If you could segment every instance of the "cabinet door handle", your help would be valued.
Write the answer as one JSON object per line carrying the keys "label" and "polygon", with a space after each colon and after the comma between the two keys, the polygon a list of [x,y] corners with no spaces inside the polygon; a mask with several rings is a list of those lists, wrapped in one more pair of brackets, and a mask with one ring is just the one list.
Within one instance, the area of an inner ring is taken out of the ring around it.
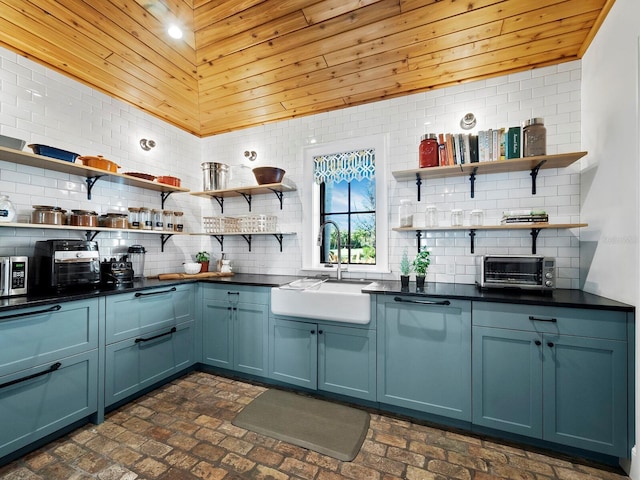
{"label": "cabinet door handle", "polygon": [[323,330],[318,330],[318,334],[320,335],[323,334]]}
{"label": "cabinet door handle", "polygon": [[401,297],[396,296],[393,301],[400,302],[425,305],[442,305],[446,306],[450,305],[450,301],[449,300],[439,301],[417,300],[410,300],[404,299]]}
{"label": "cabinet door handle", "polygon": [[9,315],[0,317],[0,321],[3,320],[13,319],[22,317],[27,316],[53,312],[58,311],[62,308],[61,305],[56,305],[42,310],[31,312],[26,312]]}
{"label": "cabinet door handle", "polygon": [[174,292],[177,290],[176,287],[172,287],[171,289],[162,291],[143,293],[145,292],[136,292],[135,295],[136,299],[138,297],[156,295]]}
{"label": "cabinet door handle", "polygon": [[542,343],[540,340],[535,340],[535,345],[540,346]]}
{"label": "cabinet door handle", "polygon": [[551,318],[547,319],[535,317],[533,316],[529,316],[529,320],[532,321],[548,322],[552,323],[556,323],[557,321],[557,319],[555,318]]}
{"label": "cabinet door handle", "polygon": [[554,344],[553,342],[549,342],[547,343],[548,347],[552,348],[553,346],[554,348]]}
{"label": "cabinet door handle", "polygon": [[62,365],[59,361],[53,364],[46,370],[14,380],[1,384],[0,385],[0,389],[26,381],[35,378],[51,373],[59,369]]}
{"label": "cabinet door handle", "polygon": [[315,330],[311,330],[310,332],[312,335],[315,334]]}
{"label": "cabinet door handle", "polygon": [[175,333],[178,329],[176,327],[172,327],[169,331],[161,334],[146,338],[137,338],[135,339],[135,343],[139,343],[148,341],[152,340]]}
{"label": "cabinet door handle", "polygon": [[241,293],[239,292],[228,291],[227,294],[230,295],[238,295]]}

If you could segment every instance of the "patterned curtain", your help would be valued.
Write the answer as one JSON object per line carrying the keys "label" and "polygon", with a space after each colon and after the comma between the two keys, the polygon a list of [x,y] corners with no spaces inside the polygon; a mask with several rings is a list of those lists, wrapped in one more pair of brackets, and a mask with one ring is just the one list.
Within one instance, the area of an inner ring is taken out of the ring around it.
{"label": "patterned curtain", "polygon": [[313,156],[314,166],[314,179],[317,184],[345,181],[368,179],[373,179],[375,176],[375,149],[367,149],[317,156]]}

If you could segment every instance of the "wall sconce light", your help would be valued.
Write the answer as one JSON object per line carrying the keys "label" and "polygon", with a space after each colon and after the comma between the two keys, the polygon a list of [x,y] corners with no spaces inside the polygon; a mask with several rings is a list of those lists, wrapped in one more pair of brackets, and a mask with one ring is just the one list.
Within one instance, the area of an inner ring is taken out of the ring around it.
{"label": "wall sconce light", "polygon": [[461,119],[460,123],[460,127],[464,130],[469,130],[476,126],[477,121],[475,115],[472,113],[468,113]]}
{"label": "wall sconce light", "polygon": [[257,158],[257,152],[253,151],[245,151],[244,154],[245,157],[248,158],[249,161],[255,161]]}
{"label": "wall sconce light", "polygon": [[141,148],[145,151],[149,151],[150,150],[156,146],[156,142],[153,140],[142,138],[139,143]]}

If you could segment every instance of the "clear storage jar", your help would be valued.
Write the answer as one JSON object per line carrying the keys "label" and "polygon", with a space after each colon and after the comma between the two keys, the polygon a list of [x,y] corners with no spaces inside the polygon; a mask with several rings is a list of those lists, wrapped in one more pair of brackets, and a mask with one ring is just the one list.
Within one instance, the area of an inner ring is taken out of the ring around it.
{"label": "clear storage jar", "polygon": [[164,230],[171,231],[175,230],[174,229],[174,217],[173,212],[168,210],[164,210],[163,212],[163,216]]}
{"label": "clear storage jar", "polygon": [[128,225],[130,229],[140,229],[140,208],[136,207],[128,207]]}
{"label": "clear storage jar", "polygon": [[408,199],[401,199],[399,209],[399,227],[412,227],[413,223],[413,217],[411,201]]}
{"label": "clear storage jar", "polygon": [[527,120],[526,119],[523,129],[523,157],[536,156],[542,156],[546,155],[546,130],[543,118],[532,118]]}
{"label": "clear storage jar", "polygon": [[0,195],[0,222],[14,222],[16,215],[16,210],[13,204],[6,195]]}
{"label": "clear storage jar", "polygon": [[140,227],[145,230],[150,230],[153,228],[153,224],[151,216],[151,213],[149,209],[145,207],[141,207],[140,210]]}
{"label": "clear storage jar", "polygon": [[175,231],[182,232],[184,229],[184,212],[180,211],[174,211],[174,225]]}
{"label": "clear storage jar", "polygon": [[425,212],[425,227],[438,227],[438,211],[436,207],[432,205],[426,207]]}
{"label": "clear storage jar", "polygon": [[484,223],[484,211],[481,209],[475,209],[470,212],[470,225],[473,226],[482,226]]}
{"label": "clear storage jar", "polygon": [[163,210],[153,209],[151,211],[153,230],[164,230],[163,215]]}
{"label": "clear storage jar", "polygon": [[452,209],[451,212],[451,226],[462,226],[463,224],[463,210],[461,209]]}

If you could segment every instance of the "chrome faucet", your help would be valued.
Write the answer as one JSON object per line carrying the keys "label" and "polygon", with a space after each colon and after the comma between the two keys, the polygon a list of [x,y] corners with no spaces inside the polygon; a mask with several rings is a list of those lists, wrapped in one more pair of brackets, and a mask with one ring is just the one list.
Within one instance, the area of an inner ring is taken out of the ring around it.
{"label": "chrome faucet", "polygon": [[331,224],[335,227],[337,235],[337,279],[339,282],[342,278],[341,265],[341,247],[340,230],[337,223],[331,220],[328,220],[321,224],[320,229],[317,240],[317,245],[320,246],[322,245],[322,240],[323,236],[324,228],[327,224]]}

